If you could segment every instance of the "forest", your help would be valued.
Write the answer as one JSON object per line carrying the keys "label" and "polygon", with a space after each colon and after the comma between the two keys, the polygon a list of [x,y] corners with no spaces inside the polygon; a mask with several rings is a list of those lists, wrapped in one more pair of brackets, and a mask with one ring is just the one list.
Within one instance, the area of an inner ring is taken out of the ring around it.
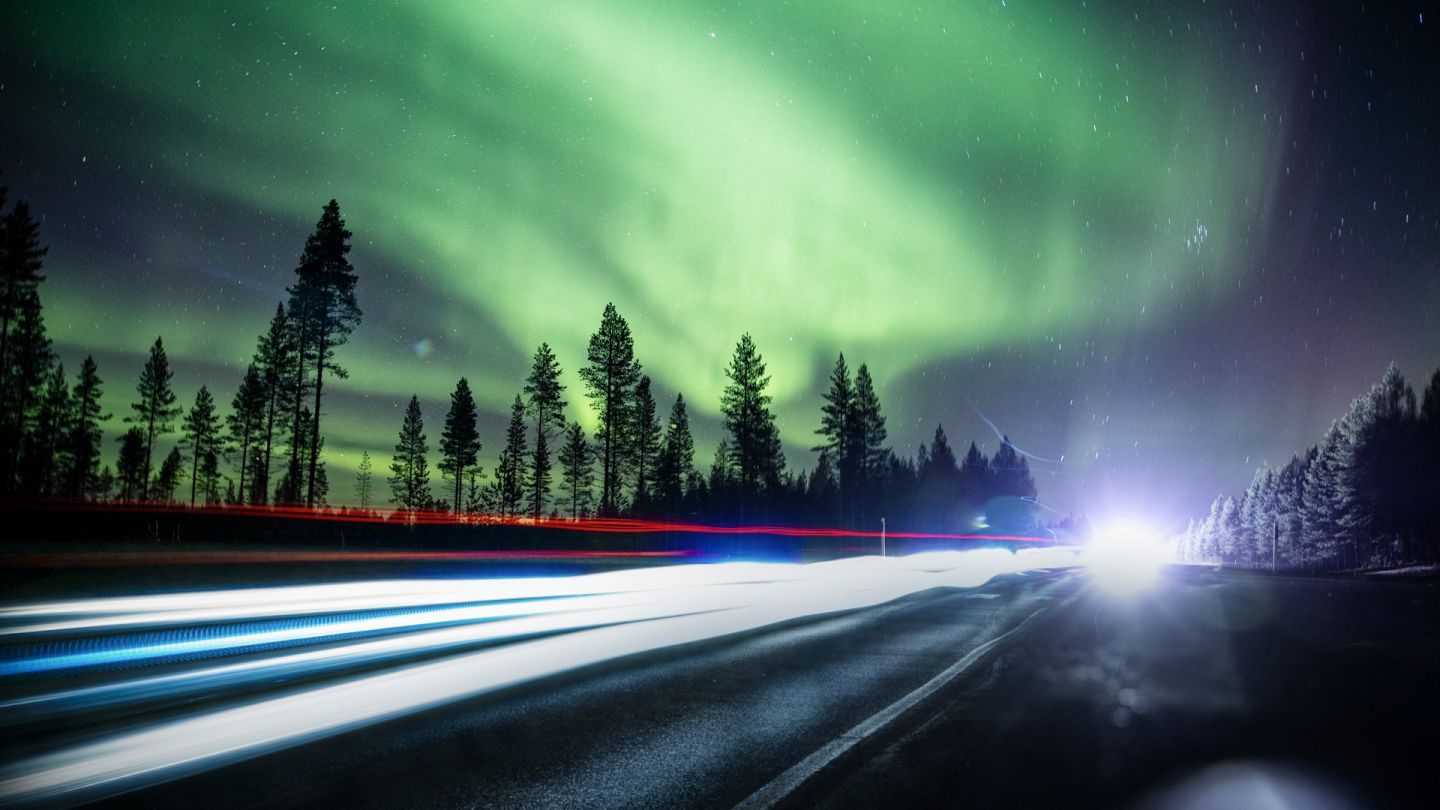
{"label": "forest", "polygon": [[1433,374],[1420,399],[1393,363],[1370,389],[1355,399],[1344,416],[1333,423],[1319,442],[1278,469],[1262,465],[1241,496],[1218,495],[1204,520],[1192,521],[1176,543],[1181,561],[1284,571],[1348,570],[1387,567],[1440,558],[1440,430],[1440,369]]}
{"label": "forest", "polygon": [[[535,349],[529,373],[516,392],[495,469],[487,472],[479,462],[483,446],[474,391],[465,377],[457,380],[432,448],[418,396],[409,400],[386,471],[377,471],[369,452],[363,453],[351,493],[341,497],[327,475],[322,420],[327,383],[348,375],[337,354],[362,320],[356,271],[348,259],[353,236],[332,199],[303,246],[290,287],[259,335],[253,356],[226,404],[206,384],[188,405],[178,402],[163,337],[156,337],[122,416],[111,464],[106,461],[106,423],[113,419],[96,362],[87,355],[72,380],[46,336],[41,298],[45,253],[34,214],[19,200],[2,217],[0,309],[0,494],[14,498],[187,505],[196,508],[295,506],[339,512],[362,511],[406,521],[422,512],[448,513],[463,521],[648,517],[721,525],[755,523],[876,529],[883,518],[893,530],[982,534],[1036,534],[1036,486],[1025,457],[1005,437],[992,458],[972,444],[958,456],[940,425],[912,457],[889,448],[884,415],[870,369],[837,356],[817,413],[814,467],[793,471],[787,464],[771,404],[770,379],[762,353],[748,334],[738,337],[719,404],[724,432],[706,469],[699,465],[683,393],[665,408],[655,399],[626,321],[613,304],[606,304],[579,371],[585,389],[578,398],[561,383],[561,362],[545,342]],[[593,436],[566,412],[581,397],[595,416]]]}

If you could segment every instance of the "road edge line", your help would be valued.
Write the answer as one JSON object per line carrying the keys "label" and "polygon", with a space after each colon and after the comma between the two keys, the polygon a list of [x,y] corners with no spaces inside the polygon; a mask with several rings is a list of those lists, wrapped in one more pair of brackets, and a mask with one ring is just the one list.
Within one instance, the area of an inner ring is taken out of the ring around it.
{"label": "road edge line", "polygon": [[[919,703],[937,692],[969,669],[996,647],[1024,630],[1042,615],[1057,606],[1045,603],[1011,629],[977,646],[960,659],[919,687],[868,718],[789,768],[735,805],[735,810],[767,810],[785,799],[807,781],[858,744],[878,732]],[[1077,597],[1072,595],[1059,606],[1064,608]]]}

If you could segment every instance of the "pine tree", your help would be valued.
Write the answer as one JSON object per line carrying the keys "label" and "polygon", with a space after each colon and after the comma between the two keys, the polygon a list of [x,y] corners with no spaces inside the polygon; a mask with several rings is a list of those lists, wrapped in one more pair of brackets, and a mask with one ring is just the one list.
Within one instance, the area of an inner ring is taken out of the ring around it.
{"label": "pine tree", "polygon": [[427,462],[428,445],[424,432],[422,415],[418,397],[412,395],[407,407],[390,468],[392,474],[389,479],[393,501],[412,519],[415,512],[427,508],[431,500],[429,489],[429,473]]}
{"label": "pine tree", "polygon": [[334,360],[334,350],[345,343],[362,316],[355,294],[357,277],[347,257],[351,232],[347,230],[336,200],[332,199],[324,208],[314,231],[307,241],[296,270],[297,282],[289,291],[296,304],[293,309],[304,321],[298,346],[298,352],[308,352],[314,374],[313,383],[307,386],[314,393],[310,424],[297,426],[298,431],[308,429],[308,471],[306,476],[305,503],[312,507],[316,500],[316,478],[320,441],[320,422],[325,371],[343,380],[349,373]]}
{"label": "pine tree", "polygon": [[773,488],[777,483],[784,459],[773,415],[769,409],[771,398],[766,392],[770,379],[763,361],[750,335],[746,333],[741,338],[726,372],[729,382],[722,391],[721,406],[724,426],[730,435],[738,474],[738,493],[741,499],[741,518],[749,517],[746,511],[765,489]]}
{"label": "pine tree", "polygon": [[367,451],[362,451],[362,457],[357,469],[355,490],[358,504],[361,509],[368,511],[371,506],[373,483],[373,468],[372,461]]}
{"label": "pine tree", "polygon": [[574,520],[584,513],[589,508],[594,479],[594,453],[586,437],[582,427],[578,422],[570,425],[565,432],[566,440],[558,455],[562,476],[562,484],[570,502],[570,517]]}
{"label": "pine tree", "polygon": [[285,411],[297,404],[296,388],[298,359],[295,342],[296,336],[283,304],[278,306],[266,332],[260,337],[253,362],[259,373],[264,391],[264,421],[257,439],[255,468],[252,473],[250,500],[253,504],[264,505],[269,498],[270,483],[276,446],[286,434]]}
{"label": "pine tree", "polygon": [[840,504],[842,522],[848,522],[851,518],[857,474],[855,461],[860,454],[855,392],[843,353],[838,356],[829,379],[830,386],[822,396],[825,402],[821,409],[821,425],[815,432],[826,440],[812,449],[828,456],[828,461],[834,468],[838,477],[838,500]]}
{"label": "pine tree", "polygon": [[146,465],[145,442],[145,430],[137,426],[131,428],[119,438],[120,448],[116,468],[116,476],[119,489],[119,499],[128,502],[142,499],[146,493],[145,469]]}
{"label": "pine tree", "polygon": [[525,462],[527,451],[525,416],[526,410],[521,396],[517,394],[512,405],[511,418],[506,433],[506,444],[501,454],[497,474],[501,514],[505,517],[516,517],[520,513],[522,502],[526,495],[528,466]]}
{"label": "pine tree", "polygon": [[533,356],[532,367],[523,390],[526,399],[527,411],[535,426],[535,447],[529,477],[528,510],[536,520],[542,517],[550,494],[551,464],[548,448],[550,440],[565,429],[566,422],[562,409],[568,404],[561,398],[566,387],[559,380],[561,370],[553,353],[547,343],[541,343]]}
{"label": "pine tree", "polygon": [[226,418],[229,441],[238,454],[239,463],[238,498],[243,500],[247,493],[247,473],[251,473],[256,465],[255,446],[265,427],[267,393],[264,382],[256,365],[252,363],[248,366],[242,382],[233,399],[231,412]]}
{"label": "pine tree", "polygon": [[100,487],[99,474],[103,433],[101,423],[111,418],[110,414],[103,413],[100,403],[103,384],[93,357],[86,355],[71,396],[73,406],[66,441],[69,460],[67,484],[65,490],[70,497],[79,498],[96,497]]}
{"label": "pine tree", "polygon": [[640,376],[640,364],[635,360],[633,341],[628,325],[612,304],[606,304],[599,329],[589,340],[586,365],[579,373],[586,386],[586,393],[596,413],[598,424],[595,437],[598,446],[601,472],[600,514],[610,516],[618,513],[622,496],[621,475],[623,461],[629,454],[630,442],[629,431],[633,392]]}
{"label": "pine tree", "polygon": [[631,463],[635,480],[634,509],[638,512],[648,510],[654,484],[655,470],[661,444],[661,427],[657,421],[656,404],[651,392],[650,377],[642,376],[635,389],[630,430],[631,440]]}
{"label": "pine tree", "polygon": [[459,515],[462,508],[462,488],[466,472],[476,464],[481,447],[477,424],[477,408],[467,379],[462,376],[450,398],[450,408],[445,419],[440,443],[442,476],[453,484],[453,505],[455,514]]}
{"label": "pine tree", "polygon": [[194,404],[185,418],[182,426],[183,446],[192,450],[190,503],[192,507],[196,505],[197,488],[200,493],[208,492],[207,488],[213,481],[208,464],[213,456],[217,456],[221,443],[221,420],[216,412],[214,400],[205,385],[198,390]]}
{"label": "pine tree", "polygon": [[657,462],[656,477],[657,494],[667,513],[672,516],[681,509],[687,486],[695,474],[694,459],[694,442],[690,431],[687,409],[683,396],[678,394],[669,415],[667,427]]}
{"label": "pine tree", "polygon": [[176,396],[170,386],[173,375],[161,340],[158,336],[151,349],[137,386],[138,400],[132,404],[133,415],[126,418],[126,422],[142,426],[144,439],[143,448],[143,465],[139,495],[140,500],[148,499],[148,482],[152,472],[153,451],[155,439],[174,431],[173,421],[184,410],[176,404]]}
{"label": "pine tree", "polygon": [[170,452],[162,462],[151,486],[151,494],[155,501],[169,503],[174,501],[174,493],[181,480],[184,464],[183,456],[179,447],[172,447]]}

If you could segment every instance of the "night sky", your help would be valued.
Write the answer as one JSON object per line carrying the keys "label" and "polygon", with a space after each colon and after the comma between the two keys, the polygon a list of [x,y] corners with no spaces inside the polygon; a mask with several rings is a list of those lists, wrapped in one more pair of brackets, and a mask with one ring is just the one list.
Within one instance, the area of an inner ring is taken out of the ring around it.
{"label": "night sky", "polygon": [[12,199],[30,199],[50,248],[42,293],[49,328],[68,370],[96,354],[117,433],[148,345],[163,334],[183,403],[205,382],[227,403],[326,200],[337,197],[352,231],[364,321],[339,357],[352,376],[332,389],[325,426],[333,502],[352,500],[350,472],[365,448],[385,466],[410,392],[420,394],[434,444],[449,389],[468,375],[483,409],[484,464],[493,469],[504,413],[540,340],[551,342],[565,371],[571,416],[592,424],[576,371],[606,301],[627,317],[664,410],[678,389],[690,404],[705,468],[717,438],[722,369],[741,331],[750,331],[769,364],[789,465],[810,467],[821,391],[837,350],[874,372],[896,450],[906,455],[942,421],[953,442],[998,446],[981,413],[1033,455],[1042,501],[1057,509],[1138,509],[1182,522],[1220,490],[1242,489],[1259,462],[1280,463],[1313,441],[1393,359],[1417,383],[1440,364],[1439,15],[1421,4],[985,2],[914,5],[871,2],[455,2],[219,4],[14,2],[0,8],[0,165]]}

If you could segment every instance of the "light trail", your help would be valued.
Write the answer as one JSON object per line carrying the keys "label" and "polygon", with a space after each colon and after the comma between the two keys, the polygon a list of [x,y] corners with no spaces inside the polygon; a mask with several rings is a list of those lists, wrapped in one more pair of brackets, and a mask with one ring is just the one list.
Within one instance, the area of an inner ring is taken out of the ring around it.
{"label": "light trail", "polygon": [[699,557],[702,552],[693,549],[640,551],[495,549],[491,550],[456,551],[237,550],[207,551],[63,552],[6,554],[0,561],[0,567],[23,568],[203,565],[234,565],[371,562],[486,562],[509,561],[582,561]]}
{"label": "light trail", "polygon": [[[642,519],[589,517],[580,519],[511,517],[492,515],[458,516],[450,512],[420,511],[388,514],[345,507],[320,508],[230,505],[198,508],[180,504],[98,502],[80,499],[47,498],[43,499],[8,499],[9,503],[43,509],[122,513],[182,514],[319,521],[338,523],[473,527],[496,526],[526,527],[557,531],[608,534],[667,534],[732,536],[768,536],[792,538],[833,538],[880,539],[881,531],[773,525],[725,526]],[[579,551],[429,552],[319,552],[331,555],[358,554],[354,559],[396,559],[403,555],[422,555],[414,559],[442,559],[452,554],[498,554],[523,560],[527,555],[561,557],[687,556],[699,553],[693,550],[669,551]],[[890,531],[883,534],[890,539],[977,541],[1036,544],[1052,544],[1051,538],[1028,535]]]}
{"label": "light trail", "polygon": [[[34,726],[64,718],[70,728],[94,711],[131,707],[131,726],[100,731],[0,768],[0,802],[76,802],[92,799],[612,659],[753,630],[781,622],[867,607],[936,587],[975,587],[1002,573],[1073,565],[1069,550],[1050,548],[1011,552],[999,549],[846,559],[813,564],[737,563],[675,565],[564,577],[476,580],[415,580],[227,590],[60,601],[4,608],[0,615],[12,640],[0,681],[10,698],[0,703],[0,727]],[[65,639],[82,632],[77,648],[114,655],[126,668],[99,670],[78,686],[65,674],[92,663],[85,657],[65,659]],[[194,700],[222,698],[223,708],[196,711]],[[173,660],[202,652],[234,660]],[[289,626],[290,616],[328,620]]]}

